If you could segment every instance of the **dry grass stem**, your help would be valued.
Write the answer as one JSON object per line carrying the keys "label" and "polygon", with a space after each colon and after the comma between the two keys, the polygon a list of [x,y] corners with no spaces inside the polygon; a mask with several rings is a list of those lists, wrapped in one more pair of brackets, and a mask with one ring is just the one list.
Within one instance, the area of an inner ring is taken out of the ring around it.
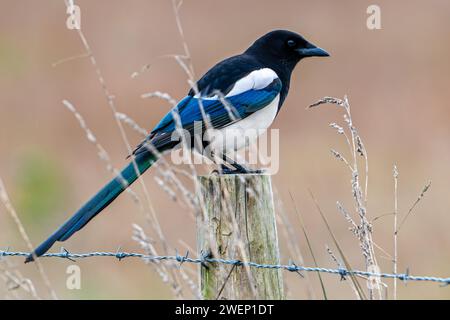
{"label": "dry grass stem", "polygon": [[[12,204],[8,195],[4,183],[0,177],[0,200],[3,204],[13,220],[17,227],[21,236],[25,243],[29,251],[32,252],[34,248],[26,231],[15,209]],[[36,266],[41,277],[44,283],[47,288],[52,299],[57,299],[56,293],[51,284],[42,264],[39,260],[36,260]]]}

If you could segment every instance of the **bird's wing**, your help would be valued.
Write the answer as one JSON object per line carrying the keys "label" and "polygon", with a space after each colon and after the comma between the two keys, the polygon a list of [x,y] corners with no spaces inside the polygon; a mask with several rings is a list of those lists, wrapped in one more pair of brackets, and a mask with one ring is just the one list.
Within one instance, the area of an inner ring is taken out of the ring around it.
{"label": "bird's wing", "polygon": [[151,140],[154,147],[166,146],[171,140],[171,135],[177,128],[181,127],[193,135],[196,123],[201,125],[203,130],[207,128],[211,128],[220,129],[242,119],[263,108],[272,102],[281,91],[281,81],[273,70],[265,68],[252,71],[237,81],[225,96],[220,92],[216,92],[215,96],[206,97],[202,97],[198,94],[193,96],[189,95],[180,101],[156,126],[152,131],[149,137],[140,144],[136,149],[134,154],[138,154],[146,149],[145,143]]}
{"label": "bird's wing", "polygon": [[197,121],[206,121],[203,118],[202,108],[210,123],[214,128],[219,129],[241,119],[266,106],[278,95],[281,90],[281,82],[276,75],[271,69],[266,68],[253,71],[235,83],[231,90],[224,96],[220,91],[211,97],[202,97],[198,95],[186,97],[163,118],[152,131],[152,133],[170,132],[174,131],[178,124],[185,128]]}
{"label": "bird's wing", "polygon": [[216,91],[220,91],[224,95],[228,94],[237,82],[253,71],[260,69],[264,67],[253,57],[242,53],[241,55],[233,56],[218,63],[202,76],[198,81],[195,88],[192,88],[187,95],[193,96],[200,92],[202,97],[209,97],[214,96]]}

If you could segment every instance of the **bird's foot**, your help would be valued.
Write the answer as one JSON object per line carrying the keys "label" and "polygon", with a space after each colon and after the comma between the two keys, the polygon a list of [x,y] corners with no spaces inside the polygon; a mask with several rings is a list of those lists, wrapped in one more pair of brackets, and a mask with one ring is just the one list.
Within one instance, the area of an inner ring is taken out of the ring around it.
{"label": "bird's foot", "polygon": [[220,164],[220,169],[213,170],[211,174],[225,174],[223,175],[232,174],[260,174],[265,172],[264,170],[247,168],[237,164],[233,164],[234,168],[230,168],[222,164],[221,166]]}

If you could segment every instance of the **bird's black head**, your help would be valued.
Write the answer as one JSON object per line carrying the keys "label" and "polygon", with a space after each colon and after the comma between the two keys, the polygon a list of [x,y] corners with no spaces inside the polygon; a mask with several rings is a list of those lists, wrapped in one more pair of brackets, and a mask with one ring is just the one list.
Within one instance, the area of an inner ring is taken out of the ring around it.
{"label": "bird's black head", "polygon": [[267,63],[271,62],[272,63],[281,64],[289,68],[293,69],[300,60],[307,57],[320,56],[329,56],[329,54],[324,50],[312,44],[298,34],[287,30],[276,30],[266,34],[257,40],[244,53],[253,55],[254,57]]}

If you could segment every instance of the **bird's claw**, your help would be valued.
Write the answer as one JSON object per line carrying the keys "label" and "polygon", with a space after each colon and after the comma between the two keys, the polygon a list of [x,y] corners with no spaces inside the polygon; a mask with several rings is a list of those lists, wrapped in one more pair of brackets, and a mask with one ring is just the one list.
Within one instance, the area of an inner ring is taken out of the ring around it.
{"label": "bird's claw", "polygon": [[220,169],[216,169],[212,171],[212,174],[218,174],[216,175],[224,174],[222,175],[237,174],[259,174],[264,173],[264,170],[256,169],[250,169],[239,165],[237,168],[230,168],[224,165],[220,165]]}

